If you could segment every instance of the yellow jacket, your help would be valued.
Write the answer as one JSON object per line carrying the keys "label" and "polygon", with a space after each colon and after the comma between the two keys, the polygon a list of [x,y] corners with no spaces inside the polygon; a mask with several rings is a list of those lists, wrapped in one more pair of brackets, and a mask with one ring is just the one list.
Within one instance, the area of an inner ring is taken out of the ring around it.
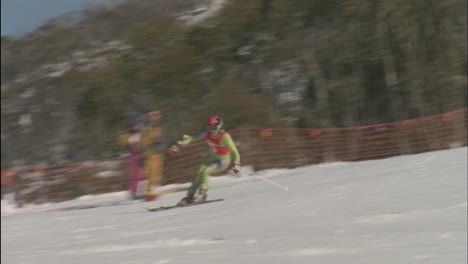
{"label": "yellow jacket", "polygon": [[158,141],[158,140],[162,138],[162,130],[160,127],[154,126],[153,127],[149,127],[144,130],[143,137],[143,147],[146,154],[153,154],[161,151],[157,149],[156,143],[157,145]]}

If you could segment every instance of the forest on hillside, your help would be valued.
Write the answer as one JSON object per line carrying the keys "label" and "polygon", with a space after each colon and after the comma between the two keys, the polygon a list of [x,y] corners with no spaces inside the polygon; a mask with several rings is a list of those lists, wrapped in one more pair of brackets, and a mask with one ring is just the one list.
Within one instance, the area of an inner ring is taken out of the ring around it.
{"label": "forest on hillside", "polygon": [[[2,37],[1,81],[2,89],[2,168],[20,165],[50,164],[118,155],[119,149],[117,141],[118,134],[128,126],[128,113],[145,112],[159,107],[164,113],[163,126],[170,140],[204,127],[207,116],[214,114],[223,116],[229,129],[245,126],[298,127],[348,127],[409,119],[455,110],[467,106],[467,2],[462,0],[424,0],[404,1],[362,0],[358,1],[318,0],[238,0],[234,1],[198,0],[183,1],[163,0],[127,0],[117,7],[86,10],[76,22],[64,26],[63,20],[53,20],[22,38]],[[112,41],[126,44],[126,48],[104,50],[85,58],[89,60],[100,58],[105,62],[89,71],[70,66],[61,76],[40,75],[24,78],[43,66],[75,60],[78,53]],[[197,23],[188,23],[182,18],[195,16],[189,12],[201,6],[208,6],[220,1],[224,5],[215,15]],[[28,113],[33,121],[25,125],[18,124],[18,119]]]}

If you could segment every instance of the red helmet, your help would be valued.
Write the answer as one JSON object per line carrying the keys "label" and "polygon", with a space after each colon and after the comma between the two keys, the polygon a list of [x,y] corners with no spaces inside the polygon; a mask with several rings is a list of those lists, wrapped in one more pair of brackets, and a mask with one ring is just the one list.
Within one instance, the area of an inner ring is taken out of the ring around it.
{"label": "red helmet", "polygon": [[211,130],[216,130],[216,132],[218,132],[222,130],[223,126],[223,121],[220,117],[216,116],[213,116],[209,118],[208,126],[208,130],[213,131]]}

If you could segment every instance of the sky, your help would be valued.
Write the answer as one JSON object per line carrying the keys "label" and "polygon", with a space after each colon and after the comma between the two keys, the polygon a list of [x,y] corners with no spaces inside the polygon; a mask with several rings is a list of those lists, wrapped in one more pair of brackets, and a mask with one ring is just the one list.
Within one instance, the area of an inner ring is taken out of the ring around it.
{"label": "sky", "polygon": [[[251,175],[213,177],[208,195],[209,199],[225,198],[219,202],[159,212],[148,212],[144,208],[175,204],[184,196],[185,192],[174,192],[163,195],[159,200],[151,202],[126,202],[126,192],[81,197],[74,200],[55,204],[35,205],[17,208],[10,202],[2,200],[1,243],[1,263],[46,264],[80,264],[84,263],[119,264],[145,263],[150,264],[285,264],[342,264],[374,263],[385,264],[401,263],[410,264],[467,264],[467,147],[369,161],[324,163],[291,169],[276,169],[261,171]],[[163,186],[166,191],[178,186]],[[277,186],[286,186],[287,191]]]}
{"label": "sky", "polygon": [[36,29],[50,19],[72,11],[79,11],[91,6],[97,6],[112,2],[115,0],[1,0],[1,35],[6,36],[19,37]]}

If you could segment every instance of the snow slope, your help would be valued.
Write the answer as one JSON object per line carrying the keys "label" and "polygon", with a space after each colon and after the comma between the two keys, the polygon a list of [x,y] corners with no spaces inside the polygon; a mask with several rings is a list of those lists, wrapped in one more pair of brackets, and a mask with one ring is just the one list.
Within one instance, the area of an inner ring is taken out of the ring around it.
{"label": "snow slope", "polygon": [[[147,203],[129,203],[76,210],[61,210],[64,206],[50,205],[49,210],[16,212],[10,207],[10,215],[2,217],[1,236],[2,263],[15,264],[50,264],[115,263],[176,264],[233,264],[246,263],[267,264],[320,263],[418,264],[422,263],[467,264],[467,147],[449,150],[363,162],[324,164],[291,169],[261,171],[259,175],[290,188],[287,192],[252,176],[213,178],[209,198],[226,198],[223,202],[153,213],[145,211],[146,206],[172,205],[184,196],[182,192],[165,195],[158,201]],[[81,202],[70,201],[75,206]]]}

